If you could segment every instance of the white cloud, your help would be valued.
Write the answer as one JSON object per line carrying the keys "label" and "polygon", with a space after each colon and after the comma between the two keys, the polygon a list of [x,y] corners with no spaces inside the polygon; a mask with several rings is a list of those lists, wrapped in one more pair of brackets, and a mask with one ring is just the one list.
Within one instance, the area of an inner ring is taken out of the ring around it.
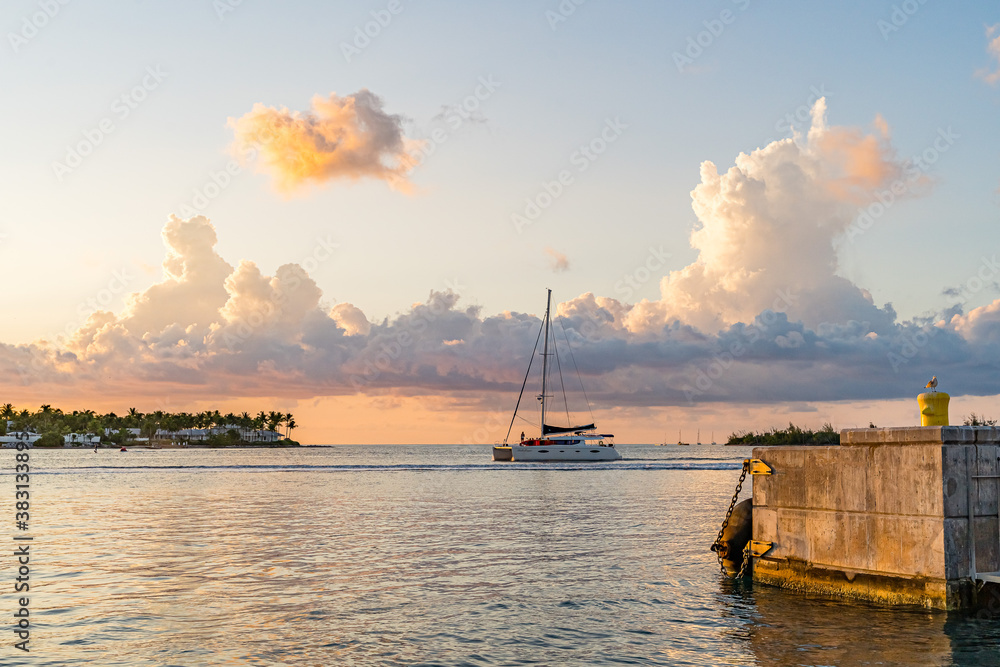
{"label": "white cloud", "polygon": [[990,55],[996,61],[992,72],[989,67],[977,73],[988,83],[993,84],[1000,82],[1000,24],[986,27],[986,34],[987,38],[992,38],[987,46],[987,50]]}
{"label": "white cloud", "polygon": [[903,169],[887,141],[888,127],[880,119],[878,135],[866,135],[856,128],[828,127],[824,98],[814,105],[812,126],[805,137],[781,140],[736,158],[735,165],[722,174],[711,161],[701,165],[701,182],[692,193],[693,205],[700,226],[691,233],[691,245],[700,253],[693,264],[670,273],[661,280],[661,300],[639,302],[627,319],[629,328],[635,331],[655,330],[675,320],[712,332],[737,322],[747,322],[765,309],[782,310],[814,327],[824,322],[868,321],[875,331],[889,327],[895,315],[890,307],[877,308],[868,294],[837,274],[836,242],[852,223],[859,207],[872,202],[879,190],[900,178]]}

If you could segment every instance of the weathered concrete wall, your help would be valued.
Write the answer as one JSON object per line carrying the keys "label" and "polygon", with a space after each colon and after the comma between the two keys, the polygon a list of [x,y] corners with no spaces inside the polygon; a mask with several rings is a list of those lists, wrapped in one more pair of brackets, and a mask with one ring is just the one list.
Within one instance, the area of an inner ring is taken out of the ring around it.
{"label": "weathered concrete wall", "polygon": [[943,463],[944,529],[946,553],[946,576],[951,580],[969,576],[971,571],[969,541],[970,465],[971,469],[971,499],[975,518],[976,556],[976,573],[1000,571],[1000,516],[998,512],[998,492],[1000,468],[1000,445],[979,443],[972,445],[943,447]]}
{"label": "weathered concrete wall", "polygon": [[[774,475],[754,477],[753,540],[774,542],[772,550],[756,562],[753,579],[789,588],[842,595],[895,604],[916,604],[941,608],[958,606],[958,587],[962,578],[969,576],[968,519],[968,456],[973,456],[974,475],[996,475],[1000,464],[996,430],[958,427],[917,427],[902,429],[861,429],[842,432],[841,446],[770,447],[754,449],[754,455],[773,467]],[[976,571],[1000,571],[1000,523],[996,479],[982,479],[974,483],[973,505],[976,515]]]}

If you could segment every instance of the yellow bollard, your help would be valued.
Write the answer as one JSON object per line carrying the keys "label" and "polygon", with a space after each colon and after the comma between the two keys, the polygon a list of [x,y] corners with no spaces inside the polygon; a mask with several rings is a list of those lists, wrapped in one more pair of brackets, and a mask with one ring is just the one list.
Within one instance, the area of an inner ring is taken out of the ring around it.
{"label": "yellow bollard", "polygon": [[926,392],[918,395],[917,399],[920,408],[921,422],[921,426],[949,426],[948,409],[950,397],[947,393],[941,392]]}

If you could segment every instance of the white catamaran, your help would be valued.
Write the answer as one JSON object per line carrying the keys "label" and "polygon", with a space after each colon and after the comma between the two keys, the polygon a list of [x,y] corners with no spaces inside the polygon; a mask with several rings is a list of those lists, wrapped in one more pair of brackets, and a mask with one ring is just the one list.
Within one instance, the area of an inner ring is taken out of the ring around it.
{"label": "white catamaran", "polygon": [[[526,437],[521,433],[520,442],[508,444],[511,429],[517,414],[538,345],[538,337],[536,341],[507,435],[502,444],[493,446],[493,457],[494,461],[537,462],[568,461],[611,461],[623,458],[613,444],[613,435],[597,433],[595,423],[577,426],[553,426],[546,423],[546,401],[553,396],[546,393],[547,387],[550,328],[551,290],[547,290],[547,305],[539,337],[544,333],[542,364],[541,394],[537,395],[541,408],[541,431],[539,437]],[[553,335],[552,345],[555,350],[556,343]],[[558,358],[558,351],[554,354]]]}

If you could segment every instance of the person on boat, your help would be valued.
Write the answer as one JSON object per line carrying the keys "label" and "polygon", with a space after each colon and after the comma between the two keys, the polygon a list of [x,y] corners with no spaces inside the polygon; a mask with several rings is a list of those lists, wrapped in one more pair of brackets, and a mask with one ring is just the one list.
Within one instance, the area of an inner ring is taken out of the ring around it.
{"label": "person on boat", "polygon": [[525,438],[525,433],[522,431],[520,435],[520,439],[522,443],[523,442]]}

